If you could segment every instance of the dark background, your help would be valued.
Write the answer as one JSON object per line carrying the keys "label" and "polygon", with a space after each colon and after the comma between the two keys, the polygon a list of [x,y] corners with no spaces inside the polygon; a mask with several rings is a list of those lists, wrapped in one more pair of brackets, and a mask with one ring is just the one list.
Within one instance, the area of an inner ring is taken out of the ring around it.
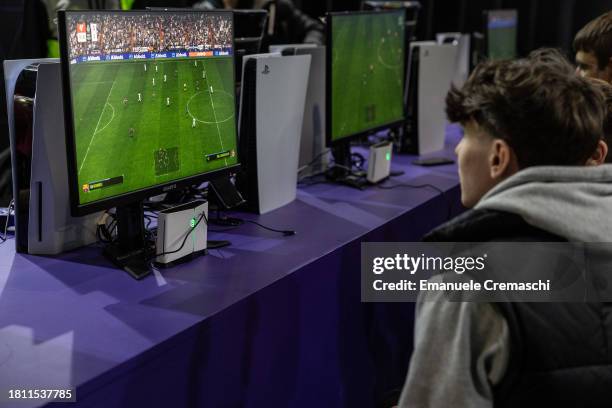
{"label": "dark background", "polygon": [[[420,17],[419,40],[433,39],[436,32],[472,32],[480,29],[483,10],[501,8],[516,8],[519,12],[519,54],[524,55],[533,49],[545,46],[560,47],[571,55],[571,44],[574,35],[585,23],[602,13],[612,9],[612,0],[421,0],[423,7]],[[0,60],[8,59],[44,57],[47,30],[41,3],[37,0],[0,0]],[[356,10],[360,7],[360,0],[294,0],[295,4],[305,12],[314,17],[323,16],[326,11]],[[3,72],[0,66],[1,81],[0,86],[0,154],[8,148],[8,137]],[[194,0],[138,0],[142,3],[153,2],[157,5],[178,6]],[[0,185],[0,206],[6,205],[7,199],[6,192]],[[0,163],[0,179],[8,171],[7,163]]]}

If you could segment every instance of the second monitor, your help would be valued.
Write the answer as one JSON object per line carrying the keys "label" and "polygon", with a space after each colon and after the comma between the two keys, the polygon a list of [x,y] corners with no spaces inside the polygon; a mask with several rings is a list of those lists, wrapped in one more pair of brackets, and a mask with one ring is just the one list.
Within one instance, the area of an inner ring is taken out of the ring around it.
{"label": "second monitor", "polygon": [[490,60],[509,59],[514,59],[517,55],[517,33],[518,15],[517,10],[512,10],[489,10],[484,12],[485,26],[485,34],[486,54]]}
{"label": "second monitor", "polygon": [[332,172],[332,177],[353,186],[360,177],[353,172],[350,148],[350,141],[356,138],[369,135],[381,130],[399,126],[405,119],[403,96],[405,76],[405,11],[401,9],[390,11],[329,13],[327,23],[327,82],[327,110],[326,121],[327,145],[333,148],[334,160],[336,165]]}

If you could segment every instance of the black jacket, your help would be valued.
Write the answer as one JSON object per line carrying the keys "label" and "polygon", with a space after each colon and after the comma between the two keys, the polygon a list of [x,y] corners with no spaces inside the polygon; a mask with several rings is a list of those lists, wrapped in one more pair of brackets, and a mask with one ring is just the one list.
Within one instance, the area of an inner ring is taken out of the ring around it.
{"label": "black jacket", "polygon": [[[508,323],[510,334],[510,361],[503,380],[495,389],[495,407],[612,407],[612,305],[608,303],[499,303],[495,304]],[[534,242],[561,241],[565,239],[529,225],[520,216],[506,212],[487,210],[471,210],[426,235],[423,240],[433,242],[483,242],[487,241],[518,242],[529,241]]]}

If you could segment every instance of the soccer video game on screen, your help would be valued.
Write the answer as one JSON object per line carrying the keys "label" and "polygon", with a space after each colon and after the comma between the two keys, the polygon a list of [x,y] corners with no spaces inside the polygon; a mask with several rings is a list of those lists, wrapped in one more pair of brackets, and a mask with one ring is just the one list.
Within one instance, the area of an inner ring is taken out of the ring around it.
{"label": "soccer video game on screen", "polygon": [[492,14],[487,24],[488,34],[488,57],[493,60],[508,59],[512,59],[516,58],[517,39],[517,16],[511,12],[500,11]]}
{"label": "soccer video game on screen", "polygon": [[237,164],[233,52],[232,16],[228,13],[107,13],[67,14],[66,20],[75,141],[80,203],[84,204]]}
{"label": "soccer video game on screen", "polygon": [[336,140],[404,119],[403,101],[405,60],[405,23],[404,10],[394,12],[333,15],[332,34],[332,119],[331,126],[332,140]]}

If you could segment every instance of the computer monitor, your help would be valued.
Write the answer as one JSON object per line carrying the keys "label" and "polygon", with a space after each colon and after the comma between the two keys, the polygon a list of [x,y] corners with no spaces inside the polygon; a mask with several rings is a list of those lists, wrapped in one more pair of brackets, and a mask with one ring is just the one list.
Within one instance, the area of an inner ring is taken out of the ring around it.
{"label": "computer monitor", "polygon": [[78,216],[117,206],[118,242],[107,248],[107,254],[120,265],[128,253],[140,252],[137,263],[148,257],[142,255],[148,249],[144,237],[142,200],[151,196],[204,181],[225,174],[238,166],[236,117],[235,113],[233,19],[231,12],[221,12],[184,10],[168,12],[158,11],[120,11],[62,12],[58,13],[65,111],[67,153],[72,215]]}
{"label": "computer monitor", "polygon": [[381,130],[401,125],[405,117],[403,98],[405,75],[405,11],[401,9],[386,11],[371,11],[330,13],[327,17],[327,107],[326,122],[327,144],[334,148],[335,163],[345,169],[351,167],[349,140],[360,136],[369,135]]}
{"label": "computer monitor", "polygon": [[518,14],[517,10],[490,10],[484,12],[485,28],[485,45],[487,58],[492,60],[507,59],[514,59],[517,55],[517,36]]}

